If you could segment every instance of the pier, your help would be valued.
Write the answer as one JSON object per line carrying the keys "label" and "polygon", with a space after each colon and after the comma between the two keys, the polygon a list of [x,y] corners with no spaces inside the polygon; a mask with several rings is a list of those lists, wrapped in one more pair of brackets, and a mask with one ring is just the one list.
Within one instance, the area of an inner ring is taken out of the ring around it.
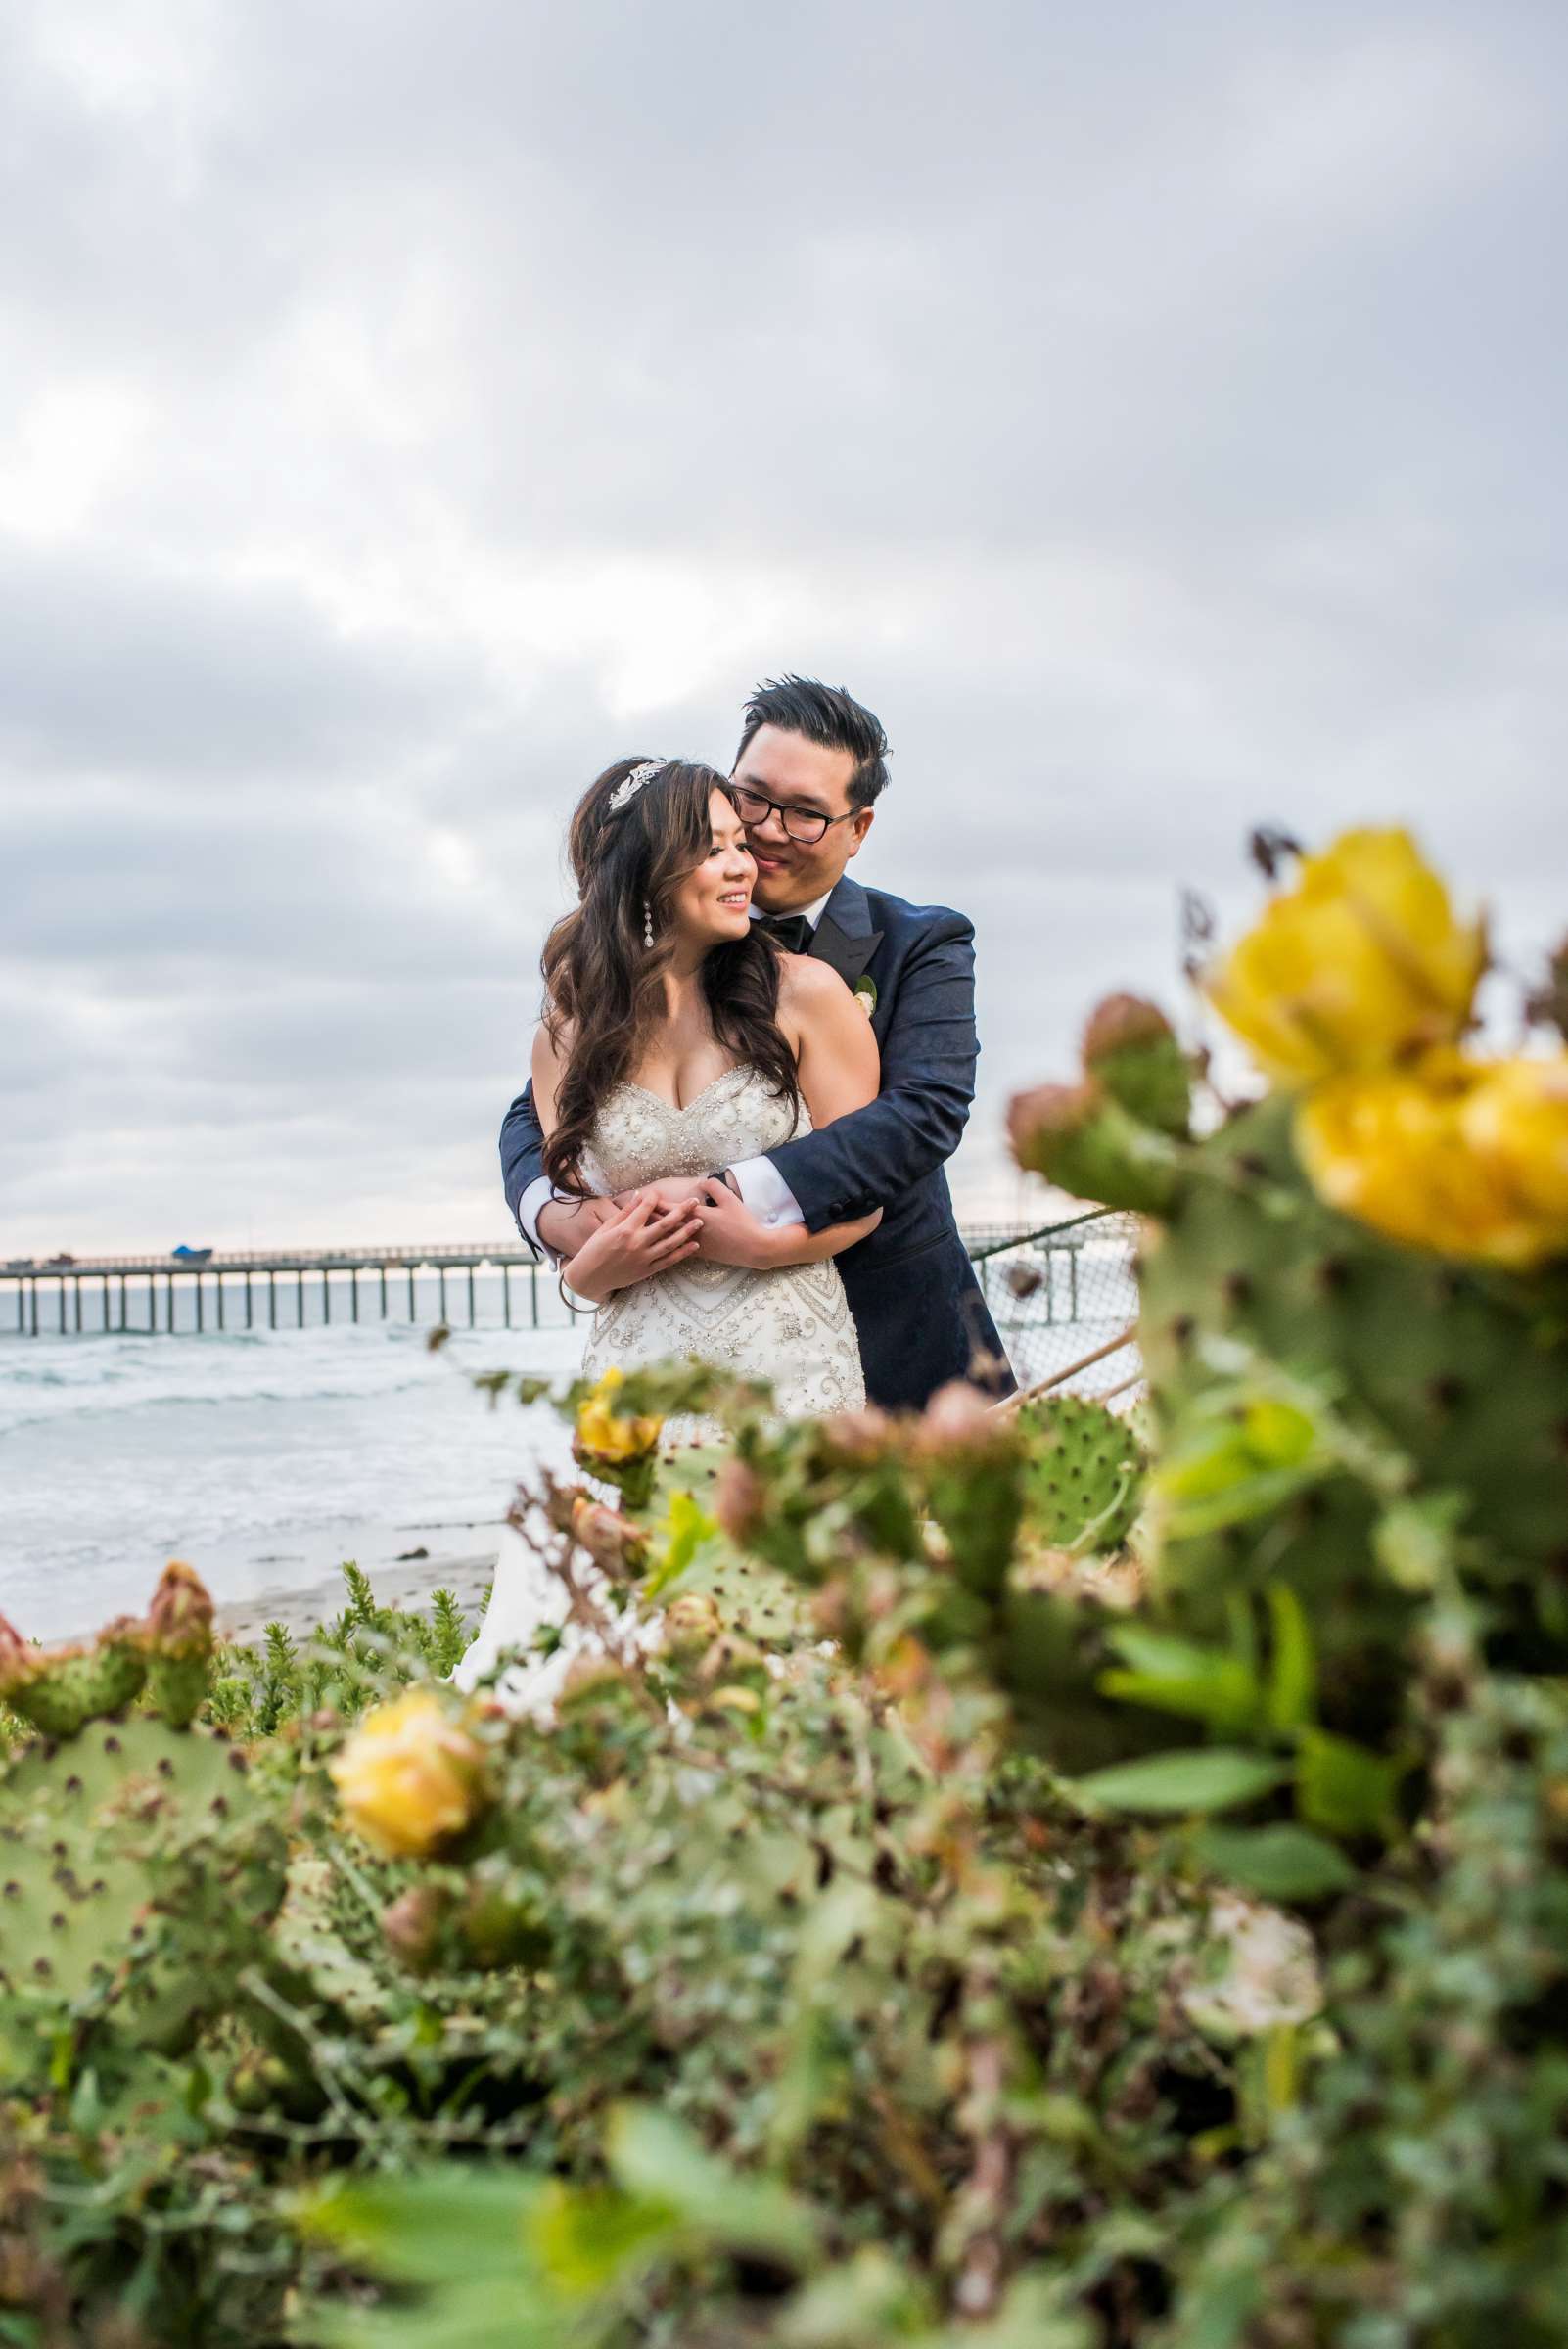
{"label": "pier", "polygon": [[541,1298],[561,1320],[556,1276],[521,1242],[286,1251],[213,1251],[197,1262],[162,1254],[0,1263],[0,1337],[86,1335],[187,1335],[256,1329],[281,1330],[392,1318],[477,1327],[477,1283],[482,1274],[500,1277],[501,1326],[541,1327]]}
{"label": "pier", "polygon": [[[99,1336],[186,1337],[250,1331],[280,1332],[375,1322],[478,1329],[559,1329],[592,1310],[564,1298],[553,1267],[537,1262],[522,1239],[500,1242],[259,1251],[214,1250],[199,1259],[162,1255],[0,1260],[0,1342]],[[999,1225],[969,1225],[962,1232],[983,1291],[1021,1382],[1042,1377],[1092,1341],[1126,1327],[1136,1312],[1134,1219],[1091,1210],[1034,1231]]]}

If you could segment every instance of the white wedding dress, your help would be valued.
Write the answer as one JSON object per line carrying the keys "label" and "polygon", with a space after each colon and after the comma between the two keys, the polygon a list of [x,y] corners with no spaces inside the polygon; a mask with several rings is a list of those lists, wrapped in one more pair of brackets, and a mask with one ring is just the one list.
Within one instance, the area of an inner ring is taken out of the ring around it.
{"label": "white wedding dress", "polygon": [[[866,1400],[858,1342],[840,1273],[832,1260],[762,1271],[691,1260],[613,1296],[594,1315],[582,1365],[586,1377],[693,1357],[741,1375],[768,1379],[781,1415],[814,1417],[859,1406]],[[797,1117],[754,1067],[741,1064],[725,1072],[682,1108],[629,1081],[620,1083],[598,1112],[584,1159],[584,1176],[595,1191],[610,1195],[667,1176],[699,1175],[768,1152],[812,1128],[804,1102]],[[480,1634],[452,1677],[459,1687],[470,1688],[504,1650],[528,1645],[543,1623],[561,1621],[560,1593],[546,1580],[520,1534],[504,1528],[490,1602]],[[571,1638],[555,1656],[513,1671],[501,1691],[518,1706],[548,1706],[571,1660]]]}

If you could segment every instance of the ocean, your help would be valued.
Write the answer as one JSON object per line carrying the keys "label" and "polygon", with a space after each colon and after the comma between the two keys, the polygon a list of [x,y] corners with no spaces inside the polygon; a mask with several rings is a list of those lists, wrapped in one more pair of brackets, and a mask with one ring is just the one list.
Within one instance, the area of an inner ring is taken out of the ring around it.
{"label": "ocean", "polygon": [[[147,1285],[132,1283],[127,1315],[145,1334],[103,1333],[103,1289],[90,1274],[82,1282],[83,1335],[60,1334],[57,1291],[40,1295],[39,1336],[16,1334],[17,1293],[0,1296],[0,1609],[26,1635],[43,1638],[89,1629],[116,1613],[142,1610],[164,1561],[176,1555],[194,1564],[223,1605],[325,1587],[348,1557],[375,1577],[417,1552],[470,1564],[491,1552],[514,1486],[533,1461],[567,1462],[568,1431],[547,1404],[491,1407],[472,1389],[471,1374],[505,1368],[566,1383],[577,1372],[585,1323],[568,1320],[550,1278],[536,1283],[541,1327],[508,1328],[500,1274],[476,1273],[471,1330],[467,1272],[448,1274],[447,1311],[460,1325],[438,1355],[427,1343],[442,1303],[435,1276],[420,1274],[411,1322],[404,1275],[392,1276],[385,1322],[375,1276],[364,1275],[357,1324],[346,1278],[334,1279],[331,1322],[324,1321],[320,1275],[253,1298],[253,1320],[304,1325],[244,1329],[243,1292],[231,1282],[220,1332],[214,1282],[207,1283],[204,1332],[196,1333],[194,1283],[178,1284],[176,1335],[147,1335]],[[990,1277],[991,1300],[1021,1381],[1062,1369],[1125,1328],[1137,1309],[1130,1218],[1098,1225],[1085,1245],[1034,1261],[1035,1287],[1020,1297]],[[1090,1393],[1123,1383],[1137,1360],[1123,1351],[1073,1382]],[[528,1320],[534,1307],[527,1274],[512,1276],[511,1318]]]}
{"label": "ocean", "polygon": [[[413,1550],[472,1559],[492,1547],[515,1483],[532,1460],[567,1460],[568,1432],[548,1405],[489,1406],[468,1374],[505,1368],[566,1382],[577,1371],[582,1324],[567,1324],[552,1295],[549,1327],[504,1330],[499,1277],[482,1273],[476,1281],[477,1328],[461,1327],[438,1355],[429,1352],[430,1321],[395,1320],[169,1335],[9,1335],[0,1329],[0,1608],[26,1636],[49,1637],[89,1629],[118,1612],[142,1610],[164,1561],[179,1556],[197,1567],[221,1604],[323,1583],[342,1559],[354,1557],[370,1574]],[[459,1275],[450,1305],[467,1321],[466,1280]]]}

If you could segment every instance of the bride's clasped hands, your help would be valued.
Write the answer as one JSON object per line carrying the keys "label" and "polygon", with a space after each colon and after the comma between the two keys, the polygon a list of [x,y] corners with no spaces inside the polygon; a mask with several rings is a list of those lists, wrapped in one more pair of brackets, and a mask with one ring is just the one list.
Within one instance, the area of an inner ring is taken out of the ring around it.
{"label": "bride's clasped hands", "polygon": [[678,1178],[615,1198],[596,1221],[592,1235],[564,1269],[568,1286],[590,1303],[601,1304],[618,1291],[670,1269],[689,1259],[754,1270],[771,1269],[788,1261],[787,1236],[764,1226],[720,1177]]}
{"label": "bride's clasped hands", "polygon": [[564,1268],[563,1279],[576,1294],[596,1306],[621,1291],[669,1270],[701,1250],[703,1235],[701,1211],[696,1202],[668,1206],[652,1194],[635,1193],[610,1202],[611,1212],[597,1220],[591,1235]]}

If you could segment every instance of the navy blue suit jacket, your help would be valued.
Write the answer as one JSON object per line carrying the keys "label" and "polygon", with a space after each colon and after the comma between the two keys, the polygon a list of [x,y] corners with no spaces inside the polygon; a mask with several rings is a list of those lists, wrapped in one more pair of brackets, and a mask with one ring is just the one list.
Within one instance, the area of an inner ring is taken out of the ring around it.
{"label": "navy blue suit jacket", "polygon": [[[919,1407],[943,1382],[971,1374],[979,1358],[992,1359],[992,1387],[1004,1394],[1014,1383],[954,1220],[945,1168],[962,1136],[973,1097],[978,1043],[975,1025],[973,925],[945,907],[918,907],[844,877],[832,892],[809,949],[853,985],[868,976],[877,990],[872,1023],[882,1056],[882,1090],[868,1106],[769,1154],[813,1232],[883,1208],[879,1228],[837,1260],[857,1327],[870,1398],[888,1407]],[[542,1174],[541,1137],[530,1087],[511,1104],[500,1136],[504,1187],[514,1217],[525,1190]]]}

